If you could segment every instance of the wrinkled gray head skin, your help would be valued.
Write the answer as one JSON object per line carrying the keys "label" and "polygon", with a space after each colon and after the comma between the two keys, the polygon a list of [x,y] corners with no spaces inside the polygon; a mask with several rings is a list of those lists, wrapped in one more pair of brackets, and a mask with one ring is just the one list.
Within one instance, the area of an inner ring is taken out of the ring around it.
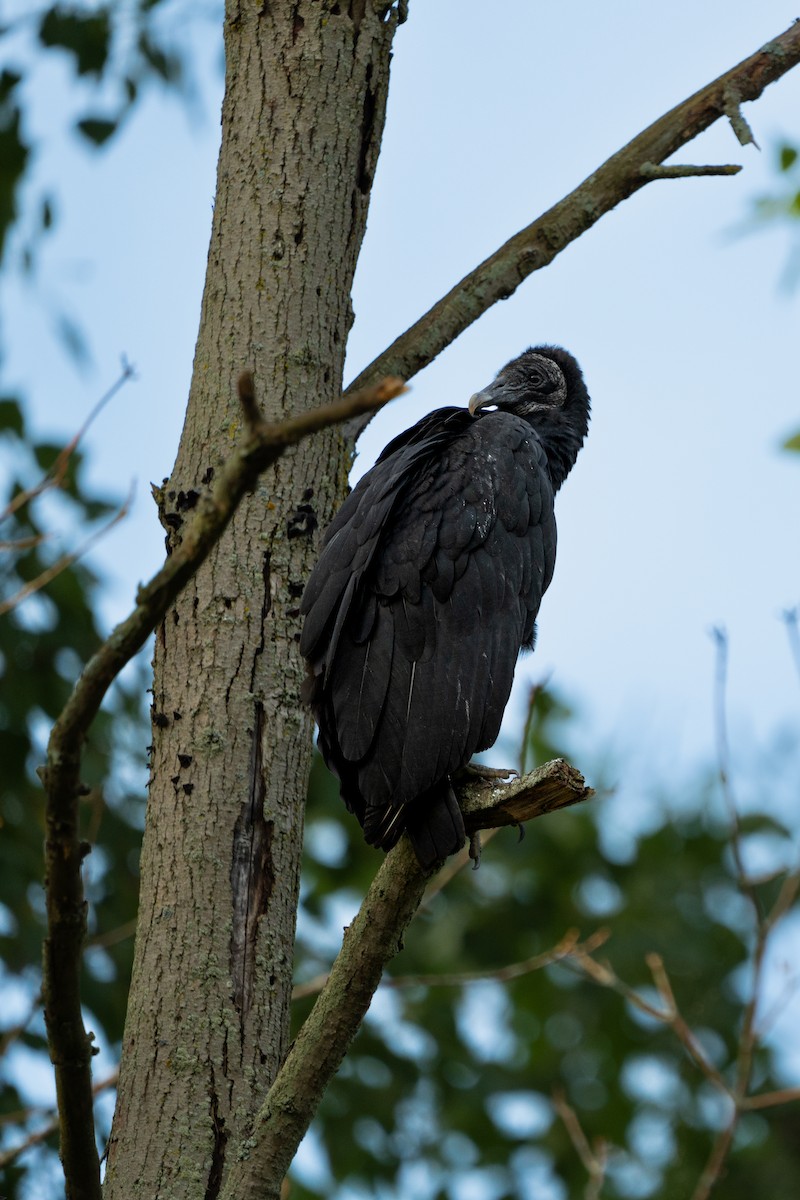
{"label": "wrinkled gray head skin", "polygon": [[526,416],[542,408],[563,407],[567,400],[568,392],[567,379],[558,362],[542,353],[537,348],[529,350],[505,366],[489,386],[474,394],[469,403],[470,412],[474,415],[480,410],[490,406],[512,411],[521,416]]}
{"label": "wrinkled gray head skin", "polygon": [[494,413],[507,412],[528,421],[536,432],[547,454],[549,471],[554,490],[558,490],[572,467],[588,431],[590,400],[579,365],[572,355],[560,347],[539,344],[505,365],[490,385],[473,395],[468,408],[477,419],[486,419]]}

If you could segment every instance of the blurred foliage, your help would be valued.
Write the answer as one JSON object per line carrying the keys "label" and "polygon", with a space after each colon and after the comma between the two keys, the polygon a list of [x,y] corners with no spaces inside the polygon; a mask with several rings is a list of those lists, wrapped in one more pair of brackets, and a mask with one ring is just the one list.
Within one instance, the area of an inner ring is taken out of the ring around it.
{"label": "blurred foliage", "polygon": [[[463,870],[420,911],[346,1061],[322,1102],[313,1137],[320,1163],[298,1161],[290,1193],[294,1200],[322,1197],[511,1197],[559,1200],[583,1195],[588,1177],[553,1106],[553,1090],[561,1089],[589,1139],[604,1138],[611,1146],[604,1198],[692,1196],[725,1113],[724,1103],[672,1034],[565,962],[502,984],[491,979],[459,986],[402,986],[402,977],[500,969],[550,949],[573,927],[585,937],[605,926],[612,936],[596,957],[608,960],[621,978],[653,999],[653,981],[644,959],[652,951],[662,954],[680,1009],[721,1072],[732,1079],[745,1000],[740,977],[752,948],[753,926],[733,873],[727,823],[719,818],[713,775],[673,811],[665,795],[657,827],[640,836],[637,847],[616,838],[610,804],[602,799],[534,822],[520,845],[513,830],[503,830],[487,844],[479,871]],[[298,930],[298,978],[310,979],[327,969],[342,930],[376,869],[376,854],[363,844],[356,824],[342,813],[334,782],[318,760],[313,772],[308,811],[307,857]],[[723,1189],[726,1200],[745,1199],[760,1191],[774,1200],[794,1200],[800,1175],[800,1107],[796,1104],[743,1119]],[[527,730],[526,761],[538,763],[559,754],[569,712],[550,692],[537,691]],[[743,836],[776,838],[789,861],[792,853],[787,831],[769,815],[754,813],[743,824]],[[759,1091],[782,1086],[773,1052],[759,1049],[754,1075]],[[313,1002],[307,998],[296,1005],[299,1023]]]}
{"label": "blurred foliage", "polygon": [[[784,275],[786,286],[795,287],[800,277],[800,149],[792,143],[782,142],[777,145],[775,152],[777,185],[774,191],[757,199],[755,206],[756,215],[759,225],[769,227],[780,226],[788,229],[793,241]],[[800,429],[784,440],[783,448],[800,454]]]}
{"label": "blurred foliage", "polygon": [[[41,235],[54,226],[56,207],[50,189],[37,197],[30,195],[29,168],[44,147],[33,134],[28,112],[43,66],[57,58],[67,67],[80,111],[73,113],[57,108],[50,130],[53,138],[63,138],[65,122],[89,147],[105,146],[124,126],[139,100],[152,85],[165,85],[173,92],[188,93],[190,47],[175,32],[185,32],[184,0],[127,0],[123,3],[98,3],[94,0],[75,0],[66,4],[24,4],[16,16],[5,15],[0,33],[4,41],[6,65],[0,74],[0,264],[8,268],[9,234],[23,212],[28,222],[17,248],[16,264],[28,272],[32,269]],[[190,16],[202,15],[195,4]],[[27,185],[24,207],[20,200]],[[214,6],[209,3],[201,6],[204,11]]]}
{"label": "blurred foliage", "polygon": [[[0,1022],[0,1150],[19,1143],[37,1123],[37,1115],[26,1113],[31,1101],[30,1083],[39,1092],[49,1079],[43,1018],[35,1002],[39,991],[41,948],[44,929],[43,862],[43,796],[36,773],[50,724],[65,703],[79,670],[101,641],[95,610],[99,581],[87,565],[78,562],[0,618],[0,985],[3,995]],[[121,1039],[132,960],[133,928],[138,898],[138,854],[144,815],[145,746],[146,739],[144,670],[141,666],[115,690],[95,721],[85,753],[83,778],[91,789],[82,807],[83,836],[95,847],[85,867],[90,939],[84,962],[83,994],[90,1024],[102,1044],[116,1048]],[[0,603],[15,596],[58,558],[61,552],[48,532],[59,514],[85,534],[117,507],[106,498],[88,494],[82,481],[83,463],[80,451],[73,452],[61,488],[24,502],[11,514],[9,504],[36,485],[57,459],[61,447],[27,439],[22,410],[12,398],[0,400],[0,460],[8,468],[0,508]],[[42,1165],[40,1150],[2,1176],[1,1194],[12,1198],[21,1175]]]}

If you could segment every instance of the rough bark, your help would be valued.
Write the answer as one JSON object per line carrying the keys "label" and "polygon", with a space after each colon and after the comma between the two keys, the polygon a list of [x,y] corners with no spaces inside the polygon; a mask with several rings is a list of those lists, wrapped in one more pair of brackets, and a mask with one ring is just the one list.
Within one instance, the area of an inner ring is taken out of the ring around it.
{"label": "rough bark", "polygon": [[[219,1194],[229,1154],[240,1143],[286,1052],[303,809],[311,744],[310,719],[299,709],[298,598],[308,571],[314,529],[328,520],[344,489],[350,447],[333,431],[286,453],[241,507],[220,543],[156,631],[151,788],[142,858],[141,909],[116,1111],[108,1160],[106,1195],[213,1197]],[[212,238],[189,407],[175,468],[161,495],[161,516],[173,540],[241,424],[233,384],[242,368],[252,368],[266,418],[275,420],[332,399],[341,387],[344,347],[351,320],[349,297],[383,122],[395,12],[387,5],[273,1],[258,5],[229,0],[226,18],[227,81]]]}

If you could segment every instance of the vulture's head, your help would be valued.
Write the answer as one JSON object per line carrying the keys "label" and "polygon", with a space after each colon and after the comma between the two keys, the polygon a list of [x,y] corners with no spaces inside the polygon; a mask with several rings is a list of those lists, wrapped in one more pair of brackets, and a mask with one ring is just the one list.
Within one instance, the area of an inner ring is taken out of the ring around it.
{"label": "vulture's head", "polygon": [[531,348],[504,366],[490,385],[473,395],[469,403],[469,409],[473,416],[484,416],[489,411],[509,412],[529,421],[536,431],[547,453],[551,479],[556,490],[560,487],[573,464],[588,431],[590,400],[579,365],[570,353],[559,347],[543,345]]}

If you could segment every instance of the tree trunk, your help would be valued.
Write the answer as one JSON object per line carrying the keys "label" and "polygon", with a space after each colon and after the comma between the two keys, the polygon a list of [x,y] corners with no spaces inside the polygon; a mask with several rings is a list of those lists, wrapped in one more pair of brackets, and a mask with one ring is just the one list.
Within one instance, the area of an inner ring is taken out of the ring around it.
{"label": "tree trunk", "polygon": [[[239,511],[220,544],[156,633],[152,769],[142,861],[141,904],[118,1095],[106,1175],[106,1196],[213,1197],[287,1049],[294,932],[305,797],[313,727],[297,701],[303,669],[297,650],[299,599],[316,539],[344,491],[352,447],[338,431],[316,437],[284,456]],[[279,418],[334,398],[341,389],[344,349],[351,321],[350,292],[383,125],[391,44],[398,14],[391,6],[309,0],[228,1],[226,19],[227,80],[213,228],[190,400],[176,465],[161,499],[161,517],[175,540],[184,518],[241,426],[234,381],[246,366],[254,370],[258,400],[268,417]]]}

